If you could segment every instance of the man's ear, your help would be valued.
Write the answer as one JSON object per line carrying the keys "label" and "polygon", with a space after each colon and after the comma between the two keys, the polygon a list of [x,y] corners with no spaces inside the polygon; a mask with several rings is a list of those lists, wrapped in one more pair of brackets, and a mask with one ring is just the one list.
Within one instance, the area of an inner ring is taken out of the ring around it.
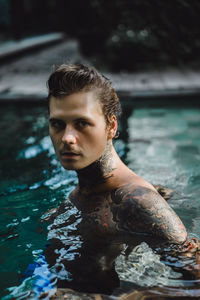
{"label": "man's ear", "polygon": [[115,137],[117,130],[118,125],[117,123],[117,119],[115,115],[113,115],[109,118],[108,131],[108,139],[113,139]]}

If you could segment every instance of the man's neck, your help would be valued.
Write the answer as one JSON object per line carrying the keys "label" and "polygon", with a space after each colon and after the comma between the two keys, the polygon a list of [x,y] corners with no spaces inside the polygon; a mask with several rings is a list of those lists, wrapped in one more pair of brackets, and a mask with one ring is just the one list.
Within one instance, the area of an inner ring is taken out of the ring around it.
{"label": "man's neck", "polygon": [[94,190],[94,187],[104,184],[113,176],[112,171],[115,169],[114,165],[114,157],[112,149],[113,149],[112,143],[108,142],[105,151],[101,157],[97,160],[88,166],[82,169],[77,171],[77,173],[79,181],[79,187],[82,191],[83,190],[87,189]]}

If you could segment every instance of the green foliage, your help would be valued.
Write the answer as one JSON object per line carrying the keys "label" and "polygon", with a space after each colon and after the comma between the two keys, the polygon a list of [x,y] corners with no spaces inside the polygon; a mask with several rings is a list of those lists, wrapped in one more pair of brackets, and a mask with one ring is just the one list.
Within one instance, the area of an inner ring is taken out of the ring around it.
{"label": "green foliage", "polygon": [[82,24],[76,32],[81,41],[82,49],[85,55],[91,55],[96,56],[113,70],[118,70],[125,69],[130,70],[145,67],[150,64],[156,65],[167,64],[173,65],[191,62],[198,58],[200,47],[200,0],[170,0],[166,1],[156,0],[94,0],[84,1],[85,5],[81,11]]}

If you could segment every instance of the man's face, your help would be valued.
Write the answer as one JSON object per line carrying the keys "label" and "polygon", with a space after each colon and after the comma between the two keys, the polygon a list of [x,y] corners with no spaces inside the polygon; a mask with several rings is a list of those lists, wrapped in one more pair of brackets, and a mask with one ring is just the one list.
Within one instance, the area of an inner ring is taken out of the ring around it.
{"label": "man's face", "polygon": [[58,98],[52,97],[50,99],[49,109],[50,113],[49,120],[49,130],[56,154],[62,165],[66,169],[76,170],[81,169],[89,165],[95,161],[104,153],[109,137],[108,131],[100,103],[96,98],[95,92],[83,92],[75,93],[71,95]]}

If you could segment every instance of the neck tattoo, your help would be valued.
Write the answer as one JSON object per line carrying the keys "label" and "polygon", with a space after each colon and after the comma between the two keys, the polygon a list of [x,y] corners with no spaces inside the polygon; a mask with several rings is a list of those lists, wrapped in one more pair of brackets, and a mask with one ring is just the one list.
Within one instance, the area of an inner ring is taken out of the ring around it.
{"label": "neck tattoo", "polygon": [[91,188],[99,184],[105,183],[108,178],[112,177],[112,176],[111,172],[114,170],[113,165],[111,149],[112,147],[111,143],[108,142],[105,151],[101,157],[90,165],[86,167],[83,169],[77,171],[78,176],[79,180],[79,187],[82,188]]}

